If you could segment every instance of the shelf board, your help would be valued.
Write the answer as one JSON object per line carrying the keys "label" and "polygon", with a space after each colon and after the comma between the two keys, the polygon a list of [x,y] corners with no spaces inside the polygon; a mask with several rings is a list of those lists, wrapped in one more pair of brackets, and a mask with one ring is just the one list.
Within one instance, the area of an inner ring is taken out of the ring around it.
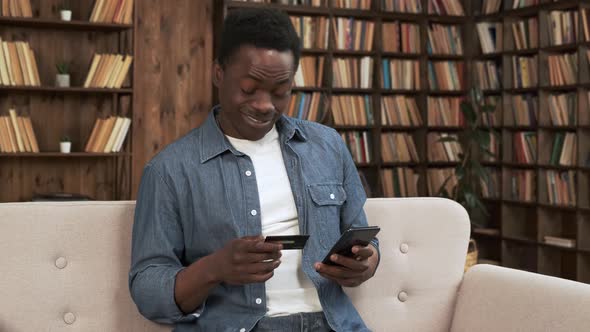
{"label": "shelf board", "polygon": [[376,55],[376,51],[358,50],[337,49],[334,49],[333,52],[334,56],[340,57],[345,56],[374,56]]}
{"label": "shelf board", "polygon": [[393,52],[389,52],[385,51],[381,53],[382,58],[394,58],[413,59],[418,59],[422,57],[422,53],[413,53]]}
{"label": "shelf board", "polygon": [[5,26],[31,28],[42,28],[60,30],[83,31],[97,31],[116,32],[134,29],[132,24],[124,24],[102,23],[77,20],[68,21],[64,21],[56,19],[32,18],[12,17],[0,16],[0,25]]}
{"label": "shelf board", "polygon": [[576,206],[566,205],[561,205],[545,203],[538,203],[538,206],[541,207],[549,209],[559,210],[566,211],[570,211],[574,212],[577,210]]}
{"label": "shelf board", "polygon": [[347,93],[355,94],[372,94],[374,90],[375,89],[369,88],[332,88],[332,92],[335,93],[349,94]]}
{"label": "shelf board", "polygon": [[410,126],[390,125],[382,125],[381,128],[384,131],[406,131],[404,132],[413,131],[419,131],[424,129],[426,127],[420,126]]}
{"label": "shelf board", "polygon": [[426,128],[430,131],[445,132],[450,132],[461,131],[465,129],[464,127],[456,126],[429,126]]}
{"label": "shelf board", "polygon": [[536,245],[538,244],[536,240],[524,238],[523,237],[505,236],[503,236],[502,239],[505,240],[518,243],[530,245]]}
{"label": "shelf board", "polygon": [[75,152],[70,153],[50,152],[42,152],[38,153],[0,153],[0,157],[26,158],[86,158],[109,157],[128,157],[132,154],[123,152],[119,153],[97,153]]}
{"label": "shelf board", "polygon": [[297,6],[276,4],[260,3],[251,2],[235,1],[229,1],[226,6],[228,9],[245,8],[271,8],[280,10],[290,14],[322,16],[328,16],[330,12],[328,8],[323,6],[313,7],[315,6],[302,6],[304,5]]}
{"label": "shelf board", "polygon": [[381,16],[385,21],[390,20],[397,20],[416,23],[423,20],[425,16],[424,14],[420,13],[412,13],[390,12],[383,12],[382,11]]}
{"label": "shelf board", "polygon": [[330,52],[326,49],[318,48],[306,48],[301,50],[301,54],[304,55],[324,55],[329,53]]}
{"label": "shelf board", "polygon": [[447,23],[454,24],[458,25],[466,22],[468,17],[464,16],[440,15],[434,14],[428,14],[424,17],[430,22],[441,23]]}
{"label": "shelf board", "polygon": [[556,165],[542,164],[538,164],[537,167],[541,169],[553,170],[564,171],[574,171],[578,168],[575,166],[568,166]]}
{"label": "shelf board", "polygon": [[64,88],[60,87],[40,86],[0,86],[0,91],[13,92],[23,92],[56,93],[83,93],[94,94],[107,93],[124,94],[128,95],[133,94],[133,89],[131,88],[109,89],[111,88],[92,88],[74,87]]}
{"label": "shelf board", "polygon": [[328,90],[327,88],[319,87],[292,87],[292,91],[299,92],[327,92]]}
{"label": "shelf board", "polygon": [[537,165],[536,163],[527,164],[512,162],[505,162],[504,161],[503,166],[511,168],[526,169],[534,169],[538,166]]}
{"label": "shelf board", "polygon": [[366,10],[360,9],[338,8],[333,8],[332,11],[334,16],[337,17],[344,17],[367,18],[375,18],[379,16],[380,15],[376,12],[370,9]]}
{"label": "shelf board", "polygon": [[541,90],[546,91],[576,91],[578,87],[579,86],[575,84],[573,85],[569,85],[549,86],[544,86],[540,87]]}
{"label": "shelf board", "polygon": [[542,47],[540,49],[541,51],[548,52],[573,52],[577,51],[578,47],[578,43],[567,43],[569,44],[553,45]]}
{"label": "shelf board", "polygon": [[439,96],[462,96],[466,94],[467,92],[464,90],[427,90],[426,93],[430,95]]}
{"label": "shelf board", "polygon": [[488,229],[491,231],[497,231],[494,233],[490,233],[485,230],[487,229],[482,229],[474,228],[472,232],[472,235],[483,236],[481,237],[497,238],[497,239],[501,238],[500,230],[496,228],[492,229],[493,228]]}
{"label": "shelf board", "polygon": [[465,60],[466,55],[447,54],[429,54],[427,55],[429,60]]}
{"label": "shelf board", "polygon": [[529,202],[525,201],[514,200],[510,199],[502,199],[502,202],[507,204],[525,207],[531,208],[535,208],[537,207],[537,203],[534,201]]}
{"label": "shelf board", "polygon": [[384,162],[383,161],[382,166],[387,168],[402,167],[417,167],[421,164],[418,162]]}
{"label": "shelf board", "polygon": [[427,161],[427,165],[428,167],[439,168],[454,167],[458,165],[459,163],[460,162],[442,161]]}
{"label": "shelf board", "polygon": [[504,52],[503,51],[504,55],[513,56],[524,56],[535,55],[539,52],[539,48],[528,48],[526,49],[519,49],[509,50]]}
{"label": "shelf board", "polygon": [[475,61],[476,60],[496,60],[494,59],[502,58],[504,54],[503,52],[496,52],[494,53],[480,54],[473,57]]}
{"label": "shelf board", "polygon": [[485,95],[500,95],[504,92],[500,89],[489,89],[487,90],[482,90],[482,93]]}
{"label": "shelf board", "polygon": [[361,168],[369,168],[377,166],[375,165],[377,164],[373,162],[369,163],[357,163],[355,162],[356,167]]}
{"label": "shelf board", "polygon": [[522,94],[533,93],[537,93],[538,88],[536,87],[529,87],[525,88],[508,88],[503,90],[506,92],[512,94]]}
{"label": "shelf board", "polygon": [[335,125],[331,126],[336,130],[349,131],[367,131],[376,128],[374,125]]}
{"label": "shelf board", "polygon": [[414,94],[414,95],[423,93],[422,92],[422,90],[408,89],[385,89],[381,88],[380,91],[381,94],[388,95],[408,94]]}

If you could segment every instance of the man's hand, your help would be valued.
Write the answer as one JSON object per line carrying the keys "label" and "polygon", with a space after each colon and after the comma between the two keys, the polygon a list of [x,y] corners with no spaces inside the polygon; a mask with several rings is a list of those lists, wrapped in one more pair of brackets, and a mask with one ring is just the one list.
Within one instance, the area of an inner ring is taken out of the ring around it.
{"label": "man's hand", "polygon": [[276,268],[280,265],[280,261],[282,244],[274,243],[265,243],[263,236],[251,236],[232,240],[227,243],[224,248],[212,254],[213,262],[213,276],[216,281],[236,285],[264,282],[272,277]]}
{"label": "man's hand", "polygon": [[365,246],[354,246],[352,250],[354,257],[347,257],[335,254],[330,257],[331,261],[338,265],[327,265],[319,262],[314,265],[317,272],[324,277],[334,281],[340,285],[346,287],[356,287],[372,277],[377,266],[378,258],[377,250],[371,245]]}

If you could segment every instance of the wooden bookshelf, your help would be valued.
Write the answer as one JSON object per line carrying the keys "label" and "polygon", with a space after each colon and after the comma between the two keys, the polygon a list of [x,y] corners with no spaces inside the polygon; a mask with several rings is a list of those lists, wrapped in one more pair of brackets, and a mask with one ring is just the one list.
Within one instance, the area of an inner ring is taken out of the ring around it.
{"label": "wooden bookshelf", "polygon": [[[121,151],[114,153],[87,153],[84,149],[97,118],[112,115],[118,115],[133,118],[133,99],[134,91],[133,76],[134,60],[121,88],[83,88],[94,53],[110,53],[127,54],[135,57],[135,18],[132,24],[123,24],[90,22],[89,18],[95,4],[94,0],[75,1],[71,3],[72,21],[60,21],[58,10],[61,0],[31,0],[33,18],[0,16],[0,37],[4,41],[27,41],[35,55],[41,82],[41,86],[28,86],[0,85],[0,115],[5,115],[11,108],[31,118],[41,153],[0,153],[0,182],[5,190],[0,191],[0,202],[15,201],[29,201],[35,193],[54,192],[76,192],[98,200],[121,200],[132,199],[132,165],[133,157],[131,128],[128,133]],[[56,87],[54,83],[56,72],[55,65],[60,62],[69,62],[71,87],[66,88]],[[72,140],[72,152],[68,154],[59,153],[59,139],[66,135]],[[133,12],[134,17],[138,5],[134,1]]]}
{"label": "wooden bookshelf", "polygon": [[[477,1],[472,10],[475,24],[483,22],[501,23],[503,36],[502,50],[489,54],[482,54],[477,33],[472,41],[476,60],[493,59],[499,66],[502,77],[500,121],[502,135],[501,146],[502,155],[499,163],[485,165],[500,172],[502,178],[499,185],[500,197],[484,200],[491,213],[486,227],[497,231],[496,235],[490,236],[490,232],[474,230],[472,234],[477,239],[481,259],[495,261],[505,266],[590,283],[590,256],[588,252],[590,233],[590,215],[586,209],[590,205],[589,194],[590,186],[586,163],[590,149],[589,142],[590,133],[587,128],[590,116],[588,112],[588,74],[587,41],[583,41],[583,31],[580,10],[589,7],[585,1],[554,1],[541,0],[539,5],[512,10],[512,0],[503,0],[501,12],[482,16]],[[550,43],[548,14],[555,10],[578,12],[579,18],[578,34],[575,41],[556,45]],[[564,85],[550,85],[550,70],[547,59],[550,55],[577,54],[576,83]],[[548,180],[550,172],[573,175],[573,192],[576,197],[570,204],[549,203]],[[539,61],[536,70],[538,83],[530,87],[514,87],[512,57],[534,57]],[[555,137],[560,133],[572,133],[576,140],[575,153],[577,160],[570,165],[549,164]],[[575,118],[574,123],[559,125],[552,122],[550,107],[551,96],[569,93],[576,97],[573,107]],[[513,36],[512,23],[536,17],[537,23],[538,47],[517,50]],[[533,132],[536,139],[536,160],[529,164],[517,163],[513,157],[513,136],[519,132]],[[513,96],[534,95],[537,113],[535,123],[528,125],[515,123]],[[517,200],[511,194],[511,173],[525,170],[533,175],[534,192],[530,201]],[[561,246],[545,241],[546,235],[575,240],[575,245]]]}
{"label": "wooden bookshelf", "polygon": [[[324,79],[321,88],[305,90],[325,93],[328,98],[338,95],[370,95],[374,123],[366,126],[349,126],[335,125],[331,113],[322,121],[342,133],[357,131],[369,131],[371,140],[371,153],[372,159],[370,163],[357,163],[358,168],[368,181],[373,196],[384,196],[382,171],[400,168],[411,168],[417,175],[418,196],[427,196],[426,174],[429,168],[452,168],[457,164],[427,160],[426,139],[429,132],[449,132],[458,131],[457,127],[448,127],[428,126],[426,105],[428,97],[464,97],[467,90],[465,86],[458,90],[433,90],[429,88],[428,73],[428,62],[465,62],[467,58],[467,32],[463,25],[470,19],[464,16],[443,16],[427,13],[428,0],[420,0],[422,12],[417,13],[386,12],[381,0],[372,0],[370,10],[336,8],[332,0],[325,0],[325,6],[319,7],[300,5],[295,6],[279,4],[275,1],[258,2],[225,0],[225,8],[229,10],[247,7],[268,7],[283,10],[291,16],[324,16],[330,21],[339,18],[352,18],[356,20],[373,22],[374,26],[373,47],[369,50],[346,50],[338,49],[336,44],[337,36],[330,23],[330,36],[328,46],[326,50],[302,49],[302,55],[311,55],[326,56]],[[337,88],[332,85],[333,69],[331,63],[338,58],[360,58],[369,57],[373,60],[372,69],[371,88]],[[382,123],[382,113],[381,100],[386,97],[404,96],[415,100],[422,121],[421,125],[387,125]],[[382,61],[386,59],[416,61],[418,65],[419,84],[417,88],[384,88],[382,84]],[[457,26],[461,32],[464,54],[430,54],[427,50],[428,37],[427,32],[431,24]],[[381,151],[381,135],[390,133],[400,134],[406,133],[413,137],[419,160],[410,162],[384,162]],[[388,50],[384,44],[384,25],[393,23],[406,24],[418,27],[417,42],[420,52],[408,53],[402,51],[400,38],[400,49],[395,51]],[[460,0],[467,14],[470,2],[466,0]],[[298,88],[293,91],[300,91],[305,89]]]}

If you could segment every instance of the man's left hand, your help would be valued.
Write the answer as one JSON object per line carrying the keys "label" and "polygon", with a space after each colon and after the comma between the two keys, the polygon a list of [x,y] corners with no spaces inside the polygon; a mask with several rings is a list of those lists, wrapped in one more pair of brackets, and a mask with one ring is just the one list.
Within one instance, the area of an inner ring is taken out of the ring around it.
{"label": "man's left hand", "polygon": [[371,244],[366,246],[355,246],[352,248],[353,256],[349,257],[335,254],[330,257],[332,261],[338,265],[329,265],[318,262],[314,266],[317,272],[324,277],[334,281],[344,287],[356,287],[372,277],[374,275],[378,260],[378,253],[376,248]]}

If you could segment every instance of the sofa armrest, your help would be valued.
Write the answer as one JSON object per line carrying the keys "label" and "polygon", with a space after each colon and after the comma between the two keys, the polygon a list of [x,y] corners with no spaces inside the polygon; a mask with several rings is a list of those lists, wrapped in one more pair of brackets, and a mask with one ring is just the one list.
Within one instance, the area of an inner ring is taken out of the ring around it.
{"label": "sofa armrest", "polygon": [[457,303],[454,314],[451,331],[590,331],[590,285],[528,272],[489,265],[476,265],[467,272],[459,291]]}

